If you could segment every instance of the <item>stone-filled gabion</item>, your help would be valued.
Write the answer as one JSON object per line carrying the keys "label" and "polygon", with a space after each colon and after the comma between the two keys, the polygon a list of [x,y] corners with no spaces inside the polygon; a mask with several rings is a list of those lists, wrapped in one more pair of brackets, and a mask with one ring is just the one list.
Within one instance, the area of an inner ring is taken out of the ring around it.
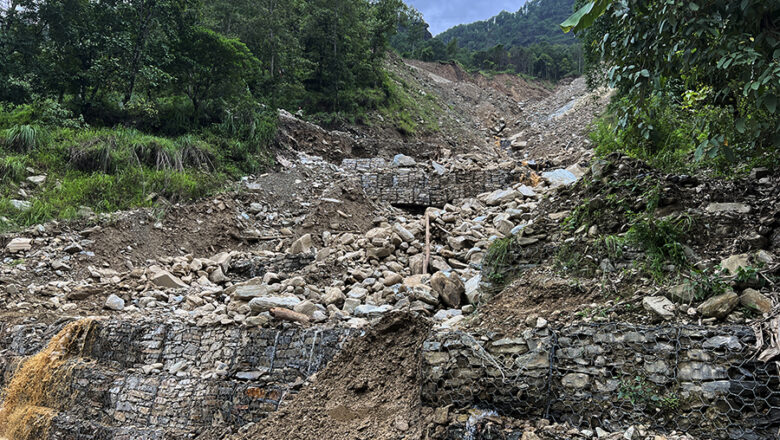
{"label": "stone-filled gabion", "polygon": [[753,439],[776,438],[780,427],[780,380],[776,364],[754,361],[755,335],[749,327],[739,326],[704,327],[671,326],[653,327],[617,324],[567,326],[557,329],[528,330],[521,334],[509,336],[471,335],[460,332],[443,332],[431,336],[424,346],[423,383],[422,396],[432,406],[455,405],[494,408],[505,414],[520,417],[541,417],[585,428],[601,427],[611,431],[639,424],[661,431],[675,430],[700,435],[704,438],[730,438]]}

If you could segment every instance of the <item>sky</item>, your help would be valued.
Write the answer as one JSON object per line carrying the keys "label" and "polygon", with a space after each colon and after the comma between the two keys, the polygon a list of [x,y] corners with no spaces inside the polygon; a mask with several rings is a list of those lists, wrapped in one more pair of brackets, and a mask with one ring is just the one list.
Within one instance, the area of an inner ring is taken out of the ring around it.
{"label": "sky", "polygon": [[503,10],[514,12],[520,9],[526,0],[406,0],[407,4],[412,5],[423,14],[425,20],[430,25],[429,30],[434,36],[456,25],[470,23],[487,19],[496,15]]}

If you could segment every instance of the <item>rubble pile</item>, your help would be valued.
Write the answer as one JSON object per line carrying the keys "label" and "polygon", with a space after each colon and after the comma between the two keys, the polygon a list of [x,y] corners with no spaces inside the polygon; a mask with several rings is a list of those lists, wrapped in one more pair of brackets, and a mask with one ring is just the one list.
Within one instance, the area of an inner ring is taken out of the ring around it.
{"label": "rubble pile", "polygon": [[[47,224],[27,231],[30,236],[14,238],[5,244],[6,262],[2,270],[5,289],[11,297],[38,298],[37,302],[7,300],[7,311],[30,312],[36,307],[55,310],[59,313],[74,313],[91,304],[102,313],[151,316],[169,314],[199,326],[222,325],[270,326],[281,320],[305,323],[331,323],[359,327],[393,310],[417,311],[451,327],[478,305],[481,261],[493,239],[512,236],[523,237],[529,242],[545,237],[528,226],[541,197],[553,187],[539,177],[535,187],[520,183],[415,214],[387,206],[376,212],[372,227],[364,232],[331,230],[324,225],[321,232],[306,232],[305,218],[270,210],[269,204],[255,202],[234,204],[234,217],[239,236],[250,243],[247,249],[221,252],[209,255],[188,254],[147,259],[138,266],[126,259],[123,269],[88,263],[81,278],[73,275],[72,261],[91,262],[95,241],[89,238],[101,229],[99,225],[77,232]],[[30,270],[51,272],[54,276],[49,282],[21,285],[17,282]],[[474,163],[473,158],[466,158],[444,168],[445,176],[455,166]],[[309,170],[321,170],[323,163],[309,160]],[[321,198],[320,202],[339,206],[340,200]],[[230,209],[218,200],[213,201],[214,209]],[[59,234],[48,234],[49,229],[64,231]]]}

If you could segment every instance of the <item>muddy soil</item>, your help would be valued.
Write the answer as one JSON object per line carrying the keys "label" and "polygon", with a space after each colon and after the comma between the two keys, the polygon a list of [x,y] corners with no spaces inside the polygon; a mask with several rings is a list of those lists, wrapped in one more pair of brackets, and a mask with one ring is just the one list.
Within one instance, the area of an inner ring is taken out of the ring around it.
{"label": "muddy soil", "polygon": [[[423,408],[419,398],[420,388],[419,367],[421,360],[421,346],[430,328],[429,322],[414,314],[397,313],[386,317],[363,335],[352,340],[326,368],[312,377],[302,391],[284,403],[280,409],[267,419],[243,433],[227,437],[231,440],[288,440],[354,439],[422,439],[431,411]],[[198,440],[214,440],[224,438],[218,433],[204,433]]]}

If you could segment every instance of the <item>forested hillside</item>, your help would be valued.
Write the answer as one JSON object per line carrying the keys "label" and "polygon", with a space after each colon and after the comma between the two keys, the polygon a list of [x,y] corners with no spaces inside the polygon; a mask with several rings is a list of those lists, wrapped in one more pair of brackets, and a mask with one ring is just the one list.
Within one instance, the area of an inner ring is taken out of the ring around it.
{"label": "forested hillside", "polygon": [[[313,120],[328,123],[346,122],[373,110],[399,105],[403,92],[383,70],[387,39],[397,28],[400,0],[264,0],[252,1],[146,0],[112,1],[66,0],[13,0],[0,3],[0,183],[0,224],[31,224],[53,217],[70,217],[80,205],[104,211],[152,204],[149,193],[174,199],[201,196],[230,178],[267,166],[266,146],[274,134],[277,108],[300,110]],[[23,180],[28,168],[50,176],[33,199],[19,204],[16,183]],[[412,103],[400,111],[386,111],[391,123],[415,109]],[[412,132],[418,119],[408,117],[403,129]]]}
{"label": "forested hillside", "polygon": [[575,44],[576,40],[573,35],[562,33],[558,25],[571,15],[574,4],[574,0],[528,0],[517,12],[502,12],[488,20],[458,25],[439,34],[437,38],[446,44],[456,38],[460,47],[476,51],[489,49],[499,44],[507,47],[518,46],[527,46],[537,43],[564,44]]}
{"label": "forested hillside", "polygon": [[398,32],[391,40],[391,45],[404,56],[425,61],[457,61],[469,69],[499,72],[509,71],[548,80],[557,80],[564,77],[582,74],[583,63],[581,47],[573,35],[562,33],[558,25],[572,13],[574,0],[531,0],[515,12],[503,12],[487,20],[456,26],[434,37],[430,35],[423,17],[417,11],[409,10],[404,16]]}
{"label": "forested hillside", "polygon": [[777,165],[780,138],[780,3],[760,0],[692,2],[675,0],[649,6],[638,0],[590,2],[579,0],[577,7],[584,6],[564,27],[571,25],[582,40],[588,63],[588,77],[593,86],[605,84],[617,89],[610,114],[603,118],[592,135],[601,152],[622,151],[664,169],[713,168],[727,175],[752,167]]}

